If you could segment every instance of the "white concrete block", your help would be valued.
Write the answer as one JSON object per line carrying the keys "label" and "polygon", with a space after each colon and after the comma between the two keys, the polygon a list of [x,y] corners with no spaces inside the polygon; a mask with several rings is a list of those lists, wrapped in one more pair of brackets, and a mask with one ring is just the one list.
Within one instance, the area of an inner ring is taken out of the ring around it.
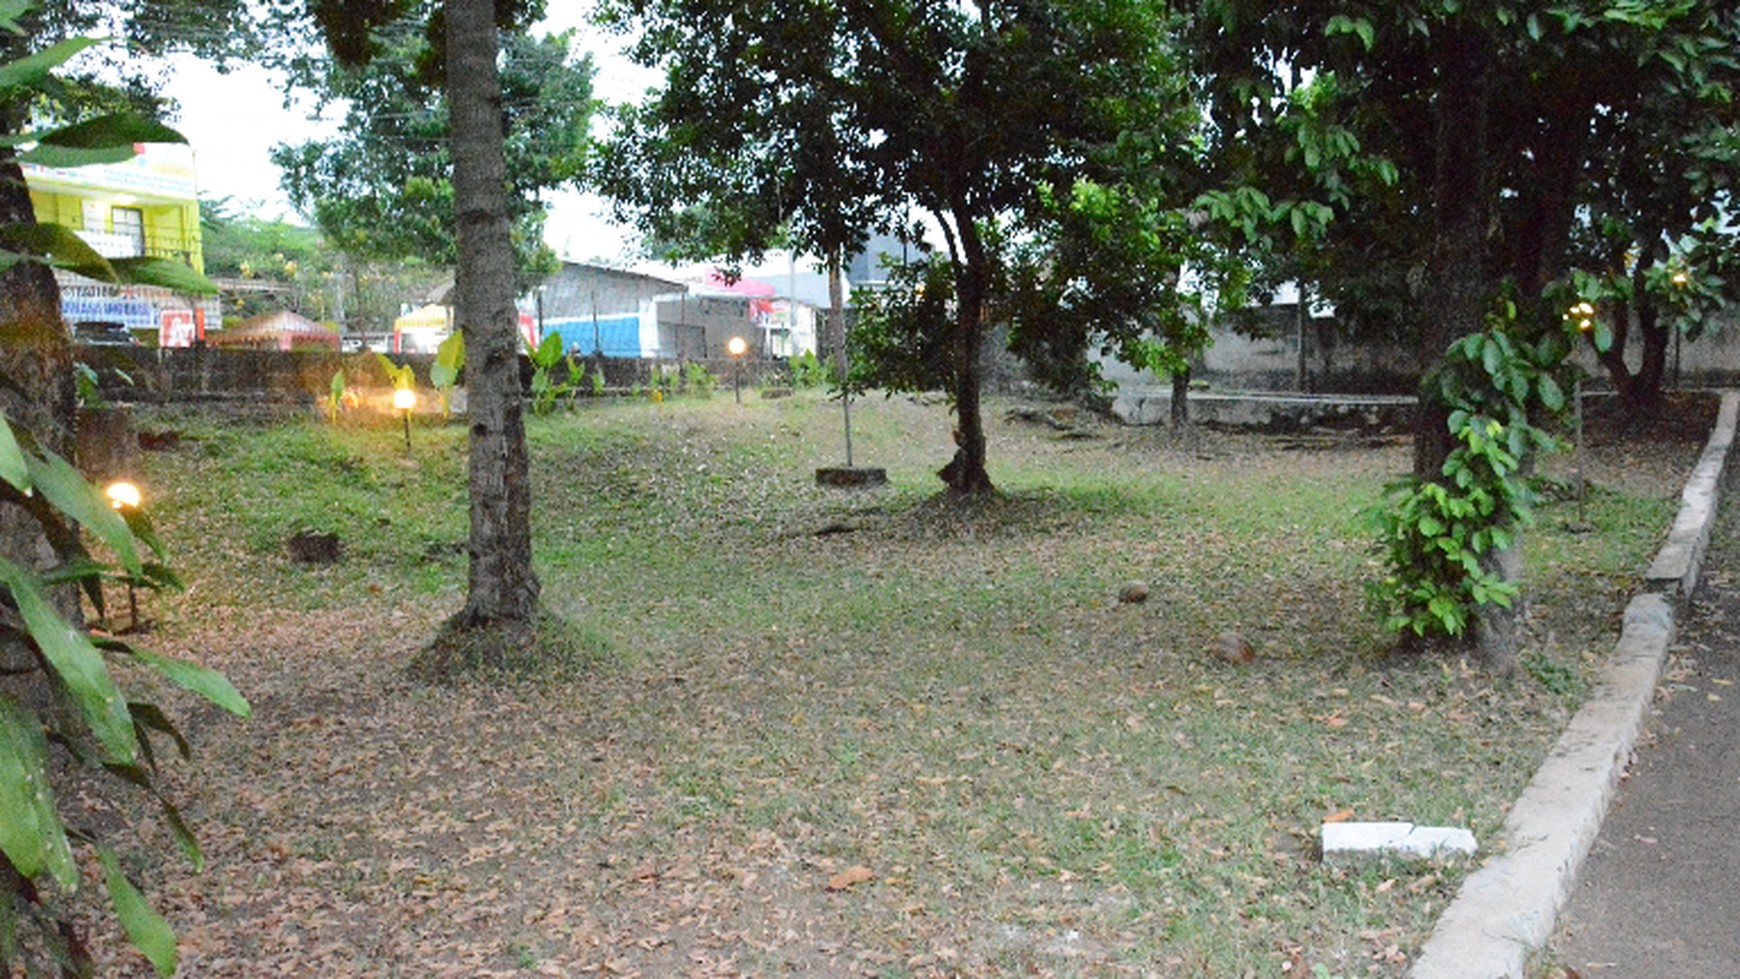
{"label": "white concrete block", "polygon": [[1402,860],[1426,860],[1472,857],[1478,846],[1472,832],[1466,828],[1420,826],[1405,822],[1336,822],[1322,824],[1320,840],[1325,863],[1341,865],[1385,859]]}

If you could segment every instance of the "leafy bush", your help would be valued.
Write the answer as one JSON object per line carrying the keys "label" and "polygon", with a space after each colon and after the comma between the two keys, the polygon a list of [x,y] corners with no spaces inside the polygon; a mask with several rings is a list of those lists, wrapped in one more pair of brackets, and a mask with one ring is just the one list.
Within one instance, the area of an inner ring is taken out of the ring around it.
{"label": "leafy bush", "polygon": [[717,386],[717,378],[703,363],[690,361],[683,364],[682,372],[682,387],[685,392],[700,397],[710,397]]}
{"label": "leafy bush", "polygon": [[834,380],[832,371],[824,365],[813,351],[805,351],[797,356],[789,359],[790,382],[795,388],[815,388],[825,386]]}
{"label": "leafy bush", "polygon": [[1531,523],[1536,491],[1522,464],[1532,452],[1555,445],[1550,436],[1533,422],[1537,412],[1557,414],[1567,403],[1557,376],[1570,349],[1564,337],[1553,332],[1530,344],[1514,337],[1515,311],[1508,304],[1502,315],[1491,319],[1486,330],[1460,339],[1450,347],[1436,376],[1436,394],[1448,411],[1447,426],[1456,443],[1435,479],[1409,478],[1392,485],[1374,516],[1379,545],[1390,572],[1373,590],[1390,631],[1462,637],[1477,607],[1490,604],[1510,608],[1517,595],[1517,586],[1503,577],[1496,565],[1497,556],[1512,546],[1515,533]]}
{"label": "leafy bush", "polygon": [[533,369],[531,384],[531,407],[535,415],[546,416],[553,412],[558,401],[574,389],[568,380],[557,382],[553,370],[567,360],[568,377],[572,378],[579,372],[575,361],[564,349],[562,336],[558,333],[549,333],[539,345],[525,344]]}

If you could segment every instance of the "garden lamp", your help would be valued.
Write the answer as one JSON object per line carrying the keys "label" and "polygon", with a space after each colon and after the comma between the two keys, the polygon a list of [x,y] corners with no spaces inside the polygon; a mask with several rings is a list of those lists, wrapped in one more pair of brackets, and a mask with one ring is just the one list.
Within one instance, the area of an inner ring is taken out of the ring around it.
{"label": "garden lamp", "polygon": [[734,336],[727,343],[727,351],[733,359],[734,367],[734,396],[737,403],[741,405],[741,370],[742,358],[747,349],[747,342],[740,336]]}
{"label": "garden lamp", "polygon": [[[142,491],[137,484],[125,479],[119,479],[110,483],[105,489],[105,496],[115,510],[124,512],[139,508],[143,501]],[[133,575],[127,574],[126,579],[129,610],[129,631],[137,631],[139,624],[139,617],[136,593]]]}
{"label": "garden lamp", "polygon": [[392,402],[394,409],[400,411],[402,415],[404,428],[405,451],[409,456],[411,449],[409,422],[410,414],[416,403],[416,394],[414,389],[407,387],[399,387],[394,390]]}

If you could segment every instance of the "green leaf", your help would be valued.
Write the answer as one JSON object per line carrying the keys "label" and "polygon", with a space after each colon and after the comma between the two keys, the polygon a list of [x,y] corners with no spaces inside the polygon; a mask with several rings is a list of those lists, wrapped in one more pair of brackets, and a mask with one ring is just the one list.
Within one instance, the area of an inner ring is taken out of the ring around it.
{"label": "green leaf", "polygon": [[27,465],[23,451],[9,423],[4,418],[0,418],[0,478],[21,492],[28,491],[30,485]]}
{"label": "green leaf", "polygon": [[191,759],[191,747],[179,729],[157,705],[149,702],[134,701],[128,705],[134,720],[142,751],[155,769],[155,764],[150,755],[150,739],[142,733],[153,730],[170,738],[184,762]]}
{"label": "green leaf", "polygon": [[74,37],[59,42],[45,49],[22,58],[0,64],[0,93],[8,93],[19,89],[33,87],[48,77],[53,70],[87,48],[103,43],[103,39],[87,37]]}
{"label": "green leaf", "polygon": [[49,452],[45,457],[25,456],[32,484],[54,506],[71,519],[92,532],[113,551],[118,562],[129,572],[137,574],[142,572],[141,561],[126,521],[92,485],[66,459]]}
{"label": "green leaf", "polygon": [[1503,360],[1503,353],[1498,343],[1492,335],[1488,334],[1483,337],[1480,353],[1481,364],[1488,375],[1498,376]]}
{"label": "green leaf", "polygon": [[0,697],[0,850],[23,877],[34,878],[46,871],[63,886],[72,887],[77,881],[69,842],[54,806],[46,770],[46,742],[39,721],[8,698]]}
{"label": "green leaf", "polygon": [[114,148],[126,148],[130,153],[136,143],[186,143],[185,138],[177,131],[154,120],[132,112],[120,112],[97,117],[44,133],[39,141],[43,144],[72,149],[96,150]]}
{"label": "green leaf", "polygon": [[1345,15],[1334,15],[1329,21],[1324,30],[1325,36],[1333,36],[1350,33],[1358,36],[1367,52],[1371,50],[1375,42],[1375,29],[1369,20]]}
{"label": "green leaf", "polygon": [[81,167],[125,162],[137,155],[132,145],[84,148],[57,146],[39,142],[36,146],[17,155],[21,162],[59,169],[73,169]]}
{"label": "green leaf", "polygon": [[102,867],[105,885],[117,916],[132,943],[152,964],[160,976],[173,976],[177,966],[178,954],[174,932],[165,919],[152,908],[122,870],[115,854],[107,847],[98,847],[97,851]]}
{"label": "green leaf", "polygon": [[137,742],[127,702],[109,674],[100,652],[85,634],[74,628],[55,610],[33,574],[4,558],[0,558],[0,584],[9,589],[24,625],[65,688],[111,761],[131,764],[137,756]]}
{"label": "green leaf", "polygon": [[0,28],[17,35],[23,36],[26,32],[19,22],[22,17],[36,6],[36,0],[0,0]]}
{"label": "green leaf", "polygon": [[13,224],[0,226],[0,245],[13,252],[104,282],[116,282],[116,274],[111,263],[70,230],[58,224]]}
{"label": "green leaf", "polygon": [[177,685],[203,697],[217,706],[240,717],[250,717],[251,706],[223,674],[207,667],[143,650],[134,649],[130,652],[135,658],[157,670]]}
{"label": "green leaf", "polygon": [[162,257],[115,258],[109,261],[118,280],[123,283],[158,286],[180,293],[215,295],[219,290],[214,283],[185,263]]}
{"label": "green leaf", "polygon": [[1558,412],[1565,408],[1566,400],[1563,390],[1556,380],[1551,375],[1543,374],[1536,380],[1541,402],[1549,411]]}

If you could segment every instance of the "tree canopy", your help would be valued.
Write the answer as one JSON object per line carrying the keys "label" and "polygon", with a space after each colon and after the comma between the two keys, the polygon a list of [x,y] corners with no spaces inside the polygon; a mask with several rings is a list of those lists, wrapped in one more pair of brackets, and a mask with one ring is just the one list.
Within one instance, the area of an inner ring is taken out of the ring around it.
{"label": "tree canopy", "polygon": [[[990,491],[980,407],[981,357],[992,321],[1010,322],[1023,352],[1039,358],[1063,335],[1078,356],[1085,335],[1073,311],[1096,310],[1098,329],[1134,334],[1154,323],[1106,285],[1140,266],[1176,265],[1176,199],[1154,195],[1183,185],[1158,176],[1188,153],[1194,116],[1167,44],[1170,34],[1156,6],[1127,0],[1058,4],[1021,0],[952,6],[889,0],[854,5],[815,0],[740,5],[701,0],[614,1],[603,5],[605,21],[638,34],[636,58],[665,72],[664,88],[619,115],[619,133],[601,158],[600,183],[624,215],[660,240],[691,240],[698,255],[753,256],[781,235],[821,255],[834,257],[877,231],[896,230],[910,240],[940,239],[905,281],[946,288],[946,294],[908,292],[870,310],[890,316],[886,330],[864,329],[866,362],[881,384],[943,386],[959,419],[956,457],[939,473],[953,492]],[[1128,203],[1123,226],[1096,219],[1106,200]],[[917,374],[898,367],[918,350],[934,352]],[[1022,291],[1067,268],[1073,277]],[[1093,260],[1067,259],[1066,240]],[[1063,262],[1037,258],[1052,243]]]}
{"label": "tree canopy", "polygon": [[[271,158],[283,171],[282,185],[294,206],[304,213],[339,247],[358,256],[385,259],[417,258],[451,267],[455,261],[455,222],[447,99],[443,91],[437,47],[414,18],[431,16],[425,9],[374,30],[372,55],[364,65],[329,61],[318,82],[324,97],[347,101],[346,124],[338,137],[275,146]],[[506,134],[504,146],[509,184],[508,204],[517,264],[522,280],[549,270],[555,261],[542,236],[545,211],[540,194],[578,180],[587,154],[593,69],[589,56],[571,56],[571,34],[534,37],[522,30],[503,32],[500,96]]]}
{"label": "tree canopy", "polygon": [[[1189,4],[1196,68],[1208,82],[1216,158],[1228,184],[1263,191],[1262,203],[1309,199],[1324,208],[1321,226],[1268,214],[1270,256],[1288,274],[1304,277],[1336,304],[1340,318],[1419,342],[1422,370],[1437,360],[1451,337],[1473,330],[1508,282],[1536,329],[1556,328],[1576,274],[1608,279],[1629,252],[1647,258],[1699,244],[1706,272],[1713,274],[1731,237],[1709,234],[1722,219],[1737,172],[1733,132],[1740,35],[1731,5],[1705,0],[1582,0],[1534,8],[1505,2],[1293,3],[1282,5],[1206,0]],[[1701,278],[1675,301],[1693,313],[1722,298],[1715,278]],[[1584,297],[1606,301],[1603,325],[1625,330],[1618,286]]]}

